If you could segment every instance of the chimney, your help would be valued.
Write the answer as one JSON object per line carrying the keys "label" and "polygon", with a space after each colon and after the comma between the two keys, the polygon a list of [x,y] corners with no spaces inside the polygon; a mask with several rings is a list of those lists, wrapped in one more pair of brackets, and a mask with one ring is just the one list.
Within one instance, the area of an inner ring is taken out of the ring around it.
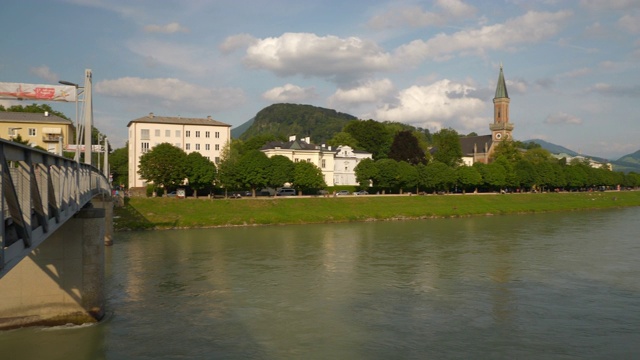
{"label": "chimney", "polygon": [[305,139],[304,139],[307,144],[308,144],[312,143],[310,141],[310,137],[305,137]]}
{"label": "chimney", "polygon": [[212,120],[212,119],[211,115],[208,115],[207,118],[208,120]]}
{"label": "chimney", "polygon": [[44,114],[45,117],[48,117],[49,116],[49,112],[47,111],[45,111]]}
{"label": "chimney", "polygon": [[295,141],[296,139],[296,135],[293,135],[289,136],[289,141]]}
{"label": "chimney", "polygon": [[148,116],[150,118],[154,118],[154,113],[152,112],[150,112]]}

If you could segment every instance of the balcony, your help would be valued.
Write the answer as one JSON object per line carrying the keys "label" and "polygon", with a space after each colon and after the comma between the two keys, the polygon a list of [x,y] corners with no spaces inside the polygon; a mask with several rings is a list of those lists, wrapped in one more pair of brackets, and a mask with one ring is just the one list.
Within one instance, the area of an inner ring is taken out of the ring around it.
{"label": "balcony", "polygon": [[44,142],[59,142],[62,137],[62,135],[60,134],[44,134],[42,140]]}

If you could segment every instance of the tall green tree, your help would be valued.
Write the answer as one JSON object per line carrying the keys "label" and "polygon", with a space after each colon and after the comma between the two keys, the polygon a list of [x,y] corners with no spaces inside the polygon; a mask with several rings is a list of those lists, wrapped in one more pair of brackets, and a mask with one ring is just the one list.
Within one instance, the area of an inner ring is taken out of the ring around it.
{"label": "tall green tree", "polygon": [[475,167],[471,166],[460,166],[455,169],[457,182],[457,186],[465,192],[477,189],[482,183],[482,176]]}
{"label": "tall green tree", "polygon": [[366,158],[358,163],[354,169],[356,180],[359,184],[361,188],[366,188],[370,186],[374,181],[377,177],[378,173],[378,169],[375,163],[372,159]]}
{"label": "tall green tree", "polygon": [[357,149],[359,146],[357,140],[353,136],[346,132],[342,131],[335,134],[331,139],[327,141],[327,145],[335,147],[342,146],[349,146],[352,148]]}
{"label": "tall green tree", "polygon": [[237,164],[237,168],[238,182],[244,187],[251,189],[253,195],[255,196],[256,189],[264,187],[268,184],[269,177],[270,163],[269,159],[263,152],[256,150],[251,150],[240,157]]}
{"label": "tall green tree", "polygon": [[198,152],[192,152],[187,155],[186,161],[187,171],[187,178],[189,182],[189,186],[194,190],[194,197],[198,198],[198,191],[213,187],[212,186],[216,178],[216,168],[214,163],[202,155]]}
{"label": "tall green tree", "polygon": [[371,153],[374,160],[382,159],[387,157],[392,140],[392,136],[387,129],[384,124],[370,119],[365,121],[355,120],[348,123],[343,130],[351,135],[358,143],[359,147]]}
{"label": "tall green tree", "polygon": [[229,189],[237,189],[241,186],[238,166],[238,162],[240,158],[239,148],[241,145],[241,141],[237,140],[233,140],[226,143],[221,152],[221,159],[217,169],[217,182],[225,191],[225,196]]}
{"label": "tall green tree", "polygon": [[187,155],[183,150],[168,143],[163,143],[154,147],[148,152],[144,154],[140,157],[140,162],[138,172],[141,178],[158,186],[164,188],[165,196],[168,188],[173,188],[182,185],[187,175],[186,168],[186,161]]}
{"label": "tall green tree", "polygon": [[113,178],[113,186],[127,186],[128,182],[128,144],[124,144],[126,145],[122,148],[115,149],[109,156],[110,172]]}
{"label": "tall green tree", "polygon": [[294,187],[298,190],[299,194],[310,193],[322,189],[326,187],[326,183],[321,169],[311,162],[303,161],[294,164]]}
{"label": "tall green tree", "polygon": [[404,161],[399,161],[397,166],[398,180],[399,191],[401,194],[406,190],[410,190],[414,189],[418,192],[419,183],[419,179],[418,172],[416,167]]}
{"label": "tall green tree", "polygon": [[419,166],[420,184],[429,190],[437,191],[441,190],[445,191],[449,191],[452,186],[457,182],[457,176],[453,168],[439,161],[435,160],[424,166],[425,167]]}
{"label": "tall green tree", "polygon": [[274,188],[282,187],[286,183],[290,183],[294,182],[294,163],[290,159],[285,156],[281,155],[276,155],[269,158],[270,163],[268,181],[267,186]]}
{"label": "tall green tree", "polygon": [[395,189],[399,188],[400,183],[399,168],[398,162],[392,159],[381,159],[377,161],[376,160],[375,164],[377,168],[377,175],[373,182],[377,187],[382,188],[384,192],[391,191]]}
{"label": "tall green tree", "polygon": [[459,166],[462,162],[462,156],[463,156],[458,133],[449,127],[448,129],[442,129],[433,135],[434,147],[436,151],[433,155],[433,160],[440,162],[452,168]]}
{"label": "tall green tree", "polygon": [[413,165],[421,163],[426,163],[425,152],[420,146],[418,140],[411,131],[400,131],[395,136],[391,145],[389,154],[389,158],[398,161],[403,161]]}

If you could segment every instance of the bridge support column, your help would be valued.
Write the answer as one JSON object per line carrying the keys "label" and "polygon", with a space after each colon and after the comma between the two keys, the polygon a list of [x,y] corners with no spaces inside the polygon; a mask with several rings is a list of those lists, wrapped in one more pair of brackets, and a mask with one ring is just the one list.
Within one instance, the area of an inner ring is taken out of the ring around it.
{"label": "bridge support column", "polygon": [[0,280],[0,329],[42,325],[47,326],[96,322],[103,317],[105,300],[104,289],[104,254],[105,210],[100,208],[87,208],[80,211],[63,225],[28,256]]}
{"label": "bridge support column", "polygon": [[115,198],[113,197],[102,196],[93,198],[91,202],[95,208],[101,208],[105,210],[105,229],[104,242],[107,247],[113,245],[113,238],[114,230],[113,215]]}

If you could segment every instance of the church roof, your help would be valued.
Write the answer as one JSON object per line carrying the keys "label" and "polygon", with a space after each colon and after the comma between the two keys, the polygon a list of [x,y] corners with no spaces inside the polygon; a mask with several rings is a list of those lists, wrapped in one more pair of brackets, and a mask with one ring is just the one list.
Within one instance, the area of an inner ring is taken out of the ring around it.
{"label": "church roof", "polygon": [[505,81],[503,73],[503,69],[501,64],[500,69],[499,77],[498,81],[495,96],[495,98],[509,98]]}
{"label": "church roof", "polygon": [[481,136],[460,137],[460,142],[462,153],[466,156],[474,153],[474,147],[478,153],[485,153],[485,146],[486,144],[486,149],[490,149],[492,144],[492,135],[483,135]]}

